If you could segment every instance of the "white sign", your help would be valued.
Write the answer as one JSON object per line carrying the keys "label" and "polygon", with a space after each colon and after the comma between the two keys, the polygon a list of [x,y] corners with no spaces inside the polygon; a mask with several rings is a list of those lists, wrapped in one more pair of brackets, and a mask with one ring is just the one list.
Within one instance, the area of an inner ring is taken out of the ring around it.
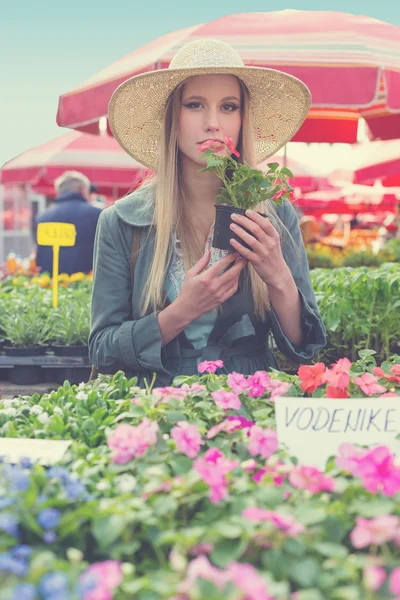
{"label": "white sign", "polygon": [[387,445],[395,453],[400,453],[400,441],[395,439],[400,432],[400,398],[362,398],[340,399],[302,398],[278,397],[275,402],[277,434],[280,445],[285,445],[290,455],[297,457],[302,464],[324,469],[327,460],[330,456],[338,454],[338,449],[341,444],[346,442],[363,446]]}
{"label": "white sign", "polygon": [[67,441],[61,440],[48,440],[20,438],[0,438],[0,456],[10,462],[15,463],[19,462],[21,458],[28,458],[33,462],[37,462],[45,466],[54,464],[61,460],[71,443],[71,440]]}

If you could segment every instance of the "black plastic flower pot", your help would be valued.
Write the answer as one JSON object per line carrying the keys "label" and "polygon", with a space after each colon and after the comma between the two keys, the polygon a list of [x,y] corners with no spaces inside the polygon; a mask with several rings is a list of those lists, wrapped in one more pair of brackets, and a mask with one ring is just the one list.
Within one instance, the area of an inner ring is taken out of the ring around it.
{"label": "black plastic flower pot", "polygon": [[52,344],[51,348],[56,356],[65,356],[74,357],[83,356],[88,357],[88,345],[60,345]]}
{"label": "black plastic flower pot", "polygon": [[21,385],[29,385],[33,384],[42,383],[44,380],[43,368],[36,366],[27,366],[15,366],[10,370],[9,381],[14,384]]}
{"label": "black plastic flower pot", "polygon": [[[231,214],[234,213],[245,216],[246,209],[238,208],[225,205],[216,205],[216,216],[214,228],[213,247],[225,250],[232,250],[234,249],[230,242],[231,239],[235,239],[246,248],[250,249],[249,245],[241,238],[230,229],[230,226],[233,222],[231,218]],[[252,235],[250,231],[243,227],[246,232]]]}
{"label": "black plastic flower pot", "polygon": [[50,369],[54,372],[48,377],[52,377],[52,382],[62,385],[67,379],[71,385],[78,384],[88,381],[91,371],[91,367],[62,367]]}
{"label": "black plastic flower pot", "polygon": [[44,354],[46,350],[46,346],[15,346],[9,345],[11,346],[4,346],[3,349],[7,356],[19,357],[36,356],[40,356]]}

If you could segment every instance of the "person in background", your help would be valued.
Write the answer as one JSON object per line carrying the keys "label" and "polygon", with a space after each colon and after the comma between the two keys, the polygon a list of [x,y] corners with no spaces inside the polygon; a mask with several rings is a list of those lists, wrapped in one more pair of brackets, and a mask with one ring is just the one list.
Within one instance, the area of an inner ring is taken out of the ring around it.
{"label": "person in background", "polygon": [[[75,224],[76,232],[76,242],[74,247],[60,247],[59,272],[70,274],[78,272],[88,273],[92,271],[94,242],[97,223],[102,209],[90,205],[90,188],[91,184],[88,178],[78,171],[66,171],[55,181],[56,197],[54,203],[35,219],[35,240],[37,244],[37,227],[39,223],[48,222],[61,222]],[[53,247],[37,246],[37,254],[36,261],[42,272],[52,272],[53,260]]]}

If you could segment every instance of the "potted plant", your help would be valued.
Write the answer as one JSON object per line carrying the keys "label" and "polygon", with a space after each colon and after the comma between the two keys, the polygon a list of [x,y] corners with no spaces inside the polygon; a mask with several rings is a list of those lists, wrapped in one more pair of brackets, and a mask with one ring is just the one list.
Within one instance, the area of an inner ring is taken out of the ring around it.
{"label": "potted plant", "polygon": [[[46,345],[49,333],[49,320],[46,308],[43,304],[40,297],[28,296],[25,302],[19,302],[11,312],[10,308],[2,317],[2,325],[7,343],[3,348],[6,356],[18,358],[23,357],[33,357],[43,355],[46,350]],[[10,374],[10,379],[12,383],[24,384],[32,384],[41,382],[43,378],[43,370],[40,364],[34,364],[33,359],[31,364],[27,364],[21,365],[17,364],[13,365]]]}
{"label": "potted plant", "polygon": [[[243,163],[239,163],[240,154],[235,148],[231,139],[226,136],[223,144],[213,140],[208,140],[201,145],[199,158],[206,158],[206,166],[198,172],[212,171],[222,180],[221,190],[217,197],[216,212],[216,217],[214,229],[213,246],[220,249],[231,250],[230,238],[237,239],[242,245],[247,246],[243,241],[230,230],[231,218],[231,213],[237,213],[245,215],[246,210],[253,209],[266,200],[271,200],[281,204],[283,198],[289,198],[292,189],[288,182],[288,178],[293,176],[290,170],[285,167],[279,169],[279,163],[269,163],[267,173]],[[225,156],[218,153],[225,150],[229,150]]]}

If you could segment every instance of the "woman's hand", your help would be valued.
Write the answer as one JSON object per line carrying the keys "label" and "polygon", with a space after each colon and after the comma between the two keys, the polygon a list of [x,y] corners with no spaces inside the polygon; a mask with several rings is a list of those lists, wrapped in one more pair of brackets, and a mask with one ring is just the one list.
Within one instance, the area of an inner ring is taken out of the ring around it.
{"label": "woman's hand", "polygon": [[[233,213],[231,219],[235,222],[230,225],[231,230],[243,240],[250,248],[249,250],[239,242],[232,238],[230,242],[233,248],[253,266],[255,270],[261,278],[268,286],[275,287],[279,287],[284,280],[291,276],[290,271],[283,257],[278,233],[269,220],[269,219],[253,211],[246,211],[246,216]],[[246,232],[243,228],[246,228],[251,234]]]}
{"label": "woman's hand", "polygon": [[191,322],[203,314],[212,310],[224,302],[234,294],[238,288],[239,277],[242,270],[246,265],[247,261],[236,253],[230,254],[221,259],[208,269],[207,267],[210,260],[210,252],[208,249],[203,256],[187,273],[185,278],[179,295],[176,301],[179,305],[182,312]]}

